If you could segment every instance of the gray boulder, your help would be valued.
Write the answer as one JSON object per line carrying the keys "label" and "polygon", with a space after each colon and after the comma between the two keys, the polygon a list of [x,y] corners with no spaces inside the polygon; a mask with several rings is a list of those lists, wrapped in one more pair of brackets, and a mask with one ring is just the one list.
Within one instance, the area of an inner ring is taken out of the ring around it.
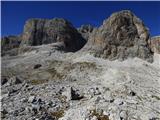
{"label": "gray boulder", "polygon": [[83,48],[82,51],[88,51],[92,52],[95,56],[100,57],[107,58],[111,60],[113,60],[118,59],[123,60],[129,57],[138,57],[145,60],[152,61],[152,53],[148,43],[149,39],[149,34],[148,30],[144,25],[142,21],[134,15],[131,11],[125,10],[122,11],[114,13],[106,20],[105,19],[103,23],[98,29],[94,29],[87,43]]}
{"label": "gray boulder", "polygon": [[79,90],[72,87],[68,87],[70,88],[66,88],[68,89],[61,94],[67,97],[66,101],[67,99],[67,101],[74,100],[79,100],[83,98],[83,95]]}

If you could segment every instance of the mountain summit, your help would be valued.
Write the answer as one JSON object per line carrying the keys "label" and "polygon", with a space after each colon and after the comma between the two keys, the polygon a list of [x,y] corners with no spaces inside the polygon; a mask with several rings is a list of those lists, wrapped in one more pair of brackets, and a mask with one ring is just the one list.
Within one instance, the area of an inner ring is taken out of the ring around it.
{"label": "mountain summit", "polygon": [[151,60],[152,62],[152,53],[149,47],[149,34],[148,30],[140,19],[135,16],[132,12],[127,10],[122,10],[124,11],[117,12],[112,14],[108,19],[104,20],[103,24],[97,29],[93,32],[83,50],[93,52],[95,56],[111,59],[110,60],[120,59],[123,60],[129,57],[138,57],[144,59]]}

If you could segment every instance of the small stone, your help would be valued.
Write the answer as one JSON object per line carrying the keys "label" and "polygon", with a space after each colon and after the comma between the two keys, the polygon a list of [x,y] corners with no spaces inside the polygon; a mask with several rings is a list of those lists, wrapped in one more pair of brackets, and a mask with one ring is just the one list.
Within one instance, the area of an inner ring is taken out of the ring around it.
{"label": "small stone", "polygon": [[121,111],[120,114],[120,119],[122,120],[126,120],[127,119],[127,115],[126,111]]}
{"label": "small stone", "polygon": [[103,99],[99,96],[98,96],[95,101],[96,105],[97,104]]}
{"label": "small stone", "polygon": [[129,91],[131,92],[129,93],[131,96],[135,96],[137,94],[133,91]]}
{"label": "small stone", "polygon": [[27,89],[29,91],[33,89],[35,87],[33,86],[28,86]]}
{"label": "small stone", "polygon": [[7,83],[8,81],[8,79],[6,78],[2,78],[1,81],[1,85],[3,85]]}
{"label": "small stone", "polygon": [[108,115],[110,114],[105,111],[103,111],[103,115],[109,116]]}
{"label": "small stone", "polygon": [[13,114],[14,116],[18,116],[19,112],[18,110],[15,110]]}
{"label": "small stone", "polygon": [[32,112],[31,111],[31,108],[29,107],[25,107],[25,111],[28,113]]}
{"label": "small stone", "polygon": [[8,95],[9,94],[10,95],[18,91],[19,90],[14,89],[16,88],[13,88],[9,89]]}
{"label": "small stone", "polygon": [[104,92],[111,90],[109,88],[103,87],[101,89],[100,87],[100,92],[102,93],[106,93]]}
{"label": "small stone", "polygon": [[57,93],[62,94],[63,91],[64,93],[64,87],[62,87],[59,91],[59,92]]}
{"label": "small stone", "polygon": [[39,64],[34,65],[34,68],[32,69],[37,69],[41,67],[43,65]]}
{"label": "small stone", "polygon": [[96,116],[94,116],[90,119],[93,120],[98,120]]}
{"label": "small stone", "polygon": [[90,88],[88,92],[91,96],[100,95],[101,93],[98,87],[94,88]]}
{"label": "small stone", "polygon": [[114,99],[112,99],[108,102],[113,103],[114,101]]}
{"label": "small stone", "polygon": [[33,114],[37,114],[38,113],[37,108],[33,107],[35,108],[32,108],[32,110]]}
{"label": "small stone", "polygon": [[41,108],[41,106],[37,104],[35,105],[36,104],[32,104],[32,112],[35,114],[39,113],[38,112]]}
{"label": "small stone", "polygon": [[5,115],[8,114],[7,110],[6,109],[2,109],[1,112],[1,117],[4,118],[5,118]]}
{"label": "small stone", "polygon": [[19,112],[23,112],[25,109],[26,108],[22,107],[19,109]]}
{"label": "small stone", "polygon": [[40,97],[37,102],[40,103],[42,103],[42,99]]}
{"label": "small stone", "polygon": [[27,99],[25,98],[23,98],[19,101],[23,102],[27,102]]}
{"label": "small stone", "polygon": [[76,90],[71,87],[71,100],[79,100],[83,98],[83,96],[77,91],[79,90]]}
{"label": "small stone", "polygon": [[95,89],[94,88],[90,88],[88,92],[91,96],[94,96],[95,94]]}
{"label": "small stone", "polygon": [[51,107],[55,107],[56,106],[56,102],[50,101],[49,100],[48,105]]}
{"label": "small stone", "polygon": [[89,118],[85,118],[85,120],[91,120]]}
{"label": "small stone", "polygon": [[96,87],[95,94],[96,95],[100,95],[102,93],[100,92],[98,87]]}
{"label": "small stone", "polygon": [[111,93],[111,91],[110,93],[109,91],[105,93],[104,96],[103,96],[106,102],[110,102],[110,103],[114,102],[114,99]]}
{"label": "small stone", "polygon": [[115,99],[114,102],[115,104],[119,105],[123,105],[124,104],[123,100],[118,98],[119,99]]}
{"label": "small stone", "polygon": [[67,101],[72,100],[79,100],[83,98],[82,92],[81,94],[80,91],[72,87],[70,88],[69,88],[61,94],[67,97]]}
{"label": "small stone", "polygon": [[28,100],[29,104],[30,103],[36,102],[36,97],[34,96],[30,96]]}

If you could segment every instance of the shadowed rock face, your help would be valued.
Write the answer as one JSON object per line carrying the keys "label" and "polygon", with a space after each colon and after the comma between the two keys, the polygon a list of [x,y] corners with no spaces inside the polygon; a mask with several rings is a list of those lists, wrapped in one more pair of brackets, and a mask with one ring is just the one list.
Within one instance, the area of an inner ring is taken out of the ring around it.
{"label": "shadowed rock face", "polygon": [[17,54],[13,52],[16,52],[13,50],[12,49],[18,48],[20,44],[21,40],[21,36],[5,36],[7,37],[3,37],[1,40],[1,44],[2,56],[9,53],[8,52],[9,50],[11,54],[12,51],[13,54]]}
{"label": "shadowed rock face", "polygon": [[39,45],[52,43],[56,43],[56,47],[57,46],[60,48],[58,49],[62,49],[65,51],[76,51],[82,48],[86,42],[81,36],[78,32],[72,25],[71,23],[63,19],[57,18],[49,20],[45,19],[31,19],[27,21],[24,27],[24,29],[21,46],[35,46]]}
{"label": "shadowed rock face", "polygon": [[147,29],[144,25],[143,22],[132,13],[129,11],[125,10],[113,14],[106,20],[103,23],[98,29],[94,29],[87,43],[82,50],[83,51],[89,50],[95,54],[95,56],[100,57],[107,58],[111,60],[113,60],[118,59],[123,60],[129,57],[138,57],[143,59],[147,59],[148,61],[152,61],[152,53],[149,47],[148,43],[149,37],[149,33]]}
{"label": "shadowed rock face", "polygon": [[1,45],[2,43],[2,49],[5,50],[9,50],[15,48],[17,48],[19,45],[21,41],[20,38],[20,36],[6,36],[8,37],[3,37],[2,40]]}
{"label": "shadowed rock face", "polygon": [[151,50],[155,53],[156,53],[160,54],[160,36],[156,36],[158,37],[152,37],[151,40]]}

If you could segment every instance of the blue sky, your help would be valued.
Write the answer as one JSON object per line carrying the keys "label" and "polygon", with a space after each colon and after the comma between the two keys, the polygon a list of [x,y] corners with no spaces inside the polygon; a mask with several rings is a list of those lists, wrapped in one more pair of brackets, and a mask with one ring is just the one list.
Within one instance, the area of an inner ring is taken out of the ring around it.
{"label": "blue sky", "polygon": [[29,2],[20,1],[22,2],[11,1],[7,1],[9,2],[2,2],[1,5],[1,24],[2,36],[9,35],[16,35],[22,33],[24,25],[26,20],[30,18],[48,18],[50,19],[56,17],[64,18],[68,20],[76,27],[80,27],[80,25],[85,24],[90,24],[95,26],[99,26],[102,24],[103,20],[107,18],[114,12],[126,9],[130,10],[136,14],[139,18],[143,20],[144,23],[150,30],[151,37],[152,36],[160,35],[160,2],[141,2],[136,1],[132,2],[118,2],[112,1],[108,2],[108,1],[99,2],[97,1],[91,2],[83,1],[77,2],[70,1],[72,2],[64,2],[60,1],[58,2],[54,1],[46,2],[43,1],[39,2],[27,1]]}

